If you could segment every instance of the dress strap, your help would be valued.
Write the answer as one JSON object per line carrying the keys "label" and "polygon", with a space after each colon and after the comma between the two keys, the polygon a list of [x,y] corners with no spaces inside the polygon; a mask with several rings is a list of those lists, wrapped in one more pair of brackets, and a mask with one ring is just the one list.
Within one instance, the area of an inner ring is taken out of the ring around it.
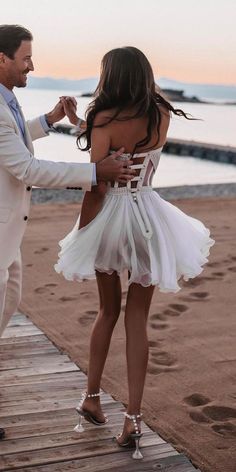
{"label": "dress strap", "polygon": [[132,206],[136,217],[143,235],[145,239],[151,239],[153,232],[150,221],[145,208],[143,204],[141,196],[139,190],[135,189],[135,192],[129,193],[129,197],[133,203]]}

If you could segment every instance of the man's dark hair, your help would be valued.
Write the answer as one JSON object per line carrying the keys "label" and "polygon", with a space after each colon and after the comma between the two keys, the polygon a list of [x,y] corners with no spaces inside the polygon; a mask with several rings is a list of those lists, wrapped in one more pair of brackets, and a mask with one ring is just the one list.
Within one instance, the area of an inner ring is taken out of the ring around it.
{"label": "man's dark hair", "polygon": [[20,46],[22,41],[26,40],[28,41],[32,41],[33,37],[30,31],[23,27],[19,25],[0,25],[0,51],[10,58],[10,59],[14,59],[15,53]]}

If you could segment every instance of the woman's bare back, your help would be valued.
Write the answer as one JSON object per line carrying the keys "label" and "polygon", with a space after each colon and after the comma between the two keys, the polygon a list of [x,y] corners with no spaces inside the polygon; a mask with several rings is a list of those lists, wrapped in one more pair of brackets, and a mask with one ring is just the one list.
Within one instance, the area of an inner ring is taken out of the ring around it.
{"label": "woman's bare back", "polygon": [[[105,127],[110,136],[111,144],[111,149],[117,150],[122,146],[124,147],[126,153],[132,153],[137,143],[146,137],[147,133],[148,117],[142,117],[140,118],[134,118],[125,120],[114,120]],[[158,148],[163,146],[165,142],[170,119],[169,112],[163,107],[160,106],[161,118],[160,130],[158,135],[157,129],[153,130],[150,142],[144,147],[137,147],[136,152],[140,153],[148,150]],[[105,111],[100,114],[99,120],[106,119],[114,115],[115,110],[109,110],[109,112]],[[128,110],[119,115],[120,118],[124,118],[134,112]]]}

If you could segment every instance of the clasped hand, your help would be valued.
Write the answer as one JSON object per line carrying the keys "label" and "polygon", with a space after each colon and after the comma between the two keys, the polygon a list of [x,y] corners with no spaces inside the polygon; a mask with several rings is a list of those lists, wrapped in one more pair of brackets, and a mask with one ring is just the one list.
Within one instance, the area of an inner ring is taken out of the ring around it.
{"label": "clasped hand", "polygon": [[75,98],[74,97],[66,96],[62,96],[59,101],[51,111],[45,115],[48,123],[50,125],[52,125],[56,122],[58,122],[66,116],[67,116],[70,122],[74,125],[76,125],[79,119],[76,113],[77,109],[77,102]]}

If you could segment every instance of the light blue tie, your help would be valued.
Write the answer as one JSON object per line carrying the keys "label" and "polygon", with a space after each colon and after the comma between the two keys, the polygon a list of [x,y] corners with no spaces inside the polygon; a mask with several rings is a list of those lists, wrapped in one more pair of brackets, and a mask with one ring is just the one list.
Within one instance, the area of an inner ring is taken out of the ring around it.
{"label": "light blue tie", "polygon": [[24,142],[26,142],[25,133],[25,128],[21,113],[16,99],[14,98],[9,102],[9,106],[13,114],[19,128],[21,132]]}

